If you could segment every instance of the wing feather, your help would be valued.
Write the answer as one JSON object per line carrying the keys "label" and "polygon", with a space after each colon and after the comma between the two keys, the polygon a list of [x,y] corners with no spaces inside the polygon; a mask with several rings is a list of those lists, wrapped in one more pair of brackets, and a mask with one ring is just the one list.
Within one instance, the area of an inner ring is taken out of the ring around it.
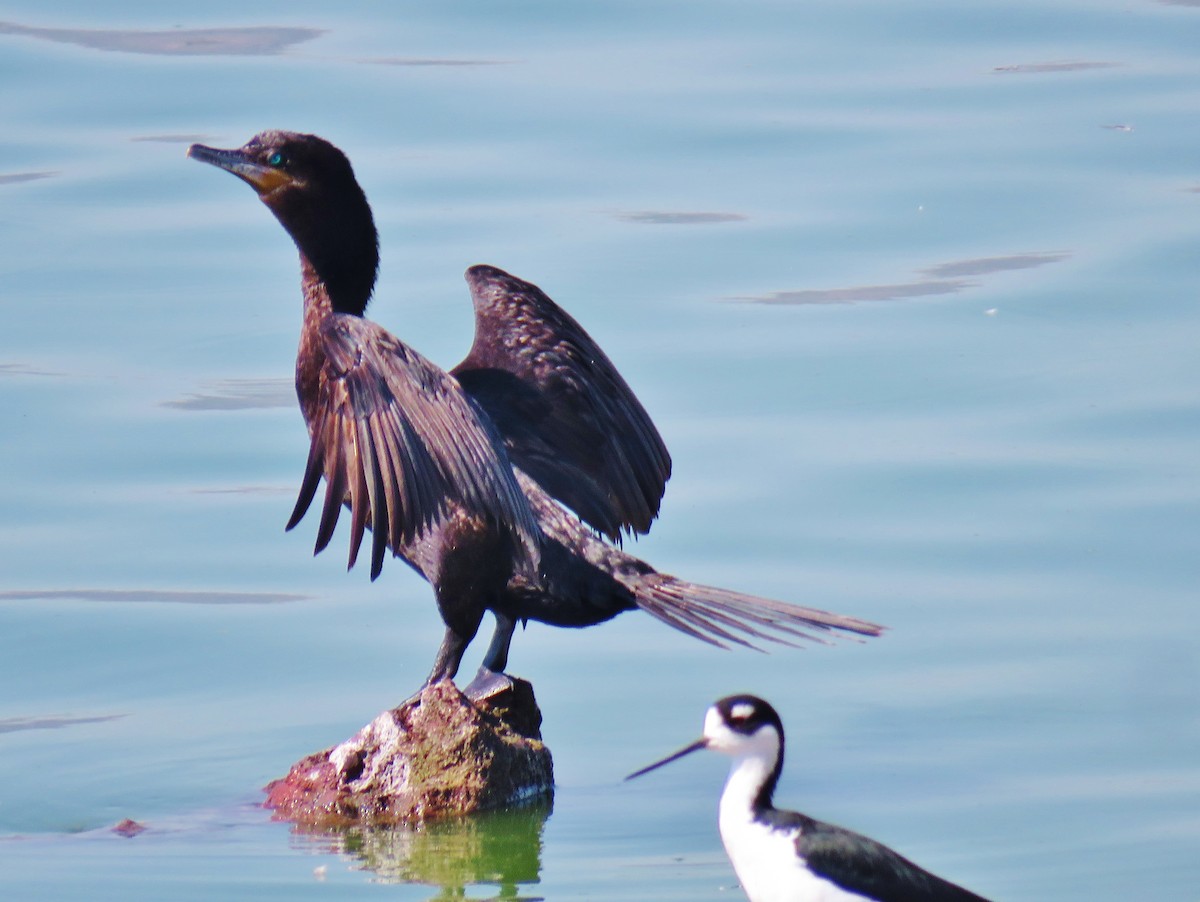
{"label": "wing feather", "polygon": [[351,508],[350,565],[354,564],[367,525],[372,529],[372,579],[380,572],[386,546],[396,554],[454,506],[498,524],[513,533],[523,566],[535,566],[541,532],[518,482],[500,436],[483,411],[450,376],[372,322],[348,315],[334,315],[323,325],[321,338],[325,359],[313,421],[310,425],[311,445],[300,494],[288,527],[296,526],[314,500],[318,483],[324,477],[326,488],[314,552],[322,551],[332,538],[343,504]]}
{"label": "wing feather", "polygon": [[327,431],[332,433],[325,443],[326,453],[325,467],[326,483],[326,491],[314,550],[314,554],[318,553],[326,547],[331,539],[346,495],[347,482],[344,462],[347,456],[344,444],[345,436],[342,421],[327,421],[324,425]]}
{"label": "wing feather", "polygon": [[313,501],[322,476],[324,471],[324,449],[319,432],[313,430],[309,453],[306,463],[305,472],[297,500],[292,513],[286,525],[287,530],[294,528],[301,520]]}
{"label": "wing feather", "polygon": [[657,514],[671,468],[671,458],[652,420],[616,368],[586,331],[537,287],[491,266],[474,266],[467,273],[476,315],[475,341],[466,359],[451,371],[466,391],[482,406],[502,434],[512,461],[536,479],[548,493],[574,510],[585,522],[617,541],[623,532],[646,533]]}
{"label": "wing feather", "polygon": [[368,489],[367,474],[374,471],[373,456],[369,444],[362,439],[363,428],[360,424],[358,446],[360,453],[359,459],[352,465],[353,487],[351,491],[351,508],[352,520],[347,569],[351,569],[355,564],[362,542],[367,521],[372,511],[372,499]]}
{"label": "wing feather", "polygon": [[[364,489],[368,495],[371,518],[372,542],[371,567],[370,571],[372,580],[377,578],[382,569],[383,562],[389,541],[388,510],[387,498],[389,497],[385,472],[386,455],[375,452],[377,447],[369,434],[363,439],[364,456],[370,455],[369,468],[365,459],[363,469],[366,477]],[[370,431],[373,421],[360,426],[360,432]]]}

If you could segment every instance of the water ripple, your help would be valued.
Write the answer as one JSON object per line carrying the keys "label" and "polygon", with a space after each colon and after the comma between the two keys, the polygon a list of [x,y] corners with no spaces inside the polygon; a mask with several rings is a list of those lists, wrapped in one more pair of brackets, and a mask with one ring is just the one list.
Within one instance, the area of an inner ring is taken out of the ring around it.
{"label": "water ripple", "polygon": [[51,28],[28,26],[17,23],[0,21],[0,34],[9,34],[80,46],[97,50],[141,54],[182,56],[201,55],[278,55],[291,46],[320,36],[324,30],[308,28],[262,26],[234,28],[179,29],[158,31]]}
{"label": "water ripple", "polygon": [[254,604],[275,604],[306,600],[312,596],[287,593],[125,589],[82,589],[27,590],[10,590],[0,591],[0,601],[76,600],[104,602],[139,602],[217,605]]}
{"label": "water ripple", "polygon": [[918,271],[928,278],[906,282],[825,289],[786,290],[759,295],[730,297],[726,300],[771,305],[811,305],[851,303],[869,301],[884,301],[951,294],[978,286],[978,282],[966,280],[963,276],[982,276],[1002,272],[1033,268],[1069,259],[1071,252],[1032,252],[988,257],[970,258],[940,264]]}
{"label": "water ripple", "polygon": [[109,714],[111,715],[77,716],[20,717],[0,719],[0,734],[14,732],[37,730],[59,729],[79,725],[107,722],[123,718],[126,714]]}
{"label": "water ripple", "polygon": [[285,379],[232,379],[216,382],[209,392],[192,393],[180,398],[162,402],[161,406],[180,410],[197,411],[232,410],[290,408],[295,402],[294,390],[290,381]]}
{"label": "water ripple", "polygon": [[643,211],[629,211],[615,214],[621,221],[641,224],[668,225],[681,224],[686,225],[737,222],[745,221],[748,217],[742,214],[725,212]]}
{"label": "water ripple", "polygon": [[32,172],[0,174],[0,185],[13,184],[17,184],[49,178],[55,177],[59,174],[54,171],[32,171]]}

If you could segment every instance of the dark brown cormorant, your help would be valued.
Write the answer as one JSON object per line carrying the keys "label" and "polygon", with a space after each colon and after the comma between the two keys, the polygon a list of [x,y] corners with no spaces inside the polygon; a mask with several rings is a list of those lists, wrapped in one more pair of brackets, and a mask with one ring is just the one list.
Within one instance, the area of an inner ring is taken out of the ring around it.
{"label": "dark brown cormorant", "polygon": [[861,620],[691,583],[663,574],[595,534],[645,533],[656,515],[672,462],[658,432],[624,380],[586,332],[537,287],[490,266],[474,266],[466,273],[476,311],[476,339],[466,359],[448,373],[363,316],[377,278],[378,242],[371,209],[344,153],[318,136],[267,130],[232,151],[192,145],[188,156],[231,172],[251,185],[295,241],[300,253],[304,314],[296,367],[296,390],[311,439],[307,468],[289,530],[304,516],[323,476],[326,486],[315,551],[328,545],[344,504],[351,519],[349,563],[352,567],[368,526],[372,533],[371,579],[378,577],[387,548],[431,582],[446,631],[427,683],[452,678],[487,609],[498,622],[479,677],[481,687],[504,669],[515,624],[531,620],[564,627],[586,627],[638,608],[697,638],[721,646],[757,638],[781,642],[836,630],[876,636],[881,628]]}

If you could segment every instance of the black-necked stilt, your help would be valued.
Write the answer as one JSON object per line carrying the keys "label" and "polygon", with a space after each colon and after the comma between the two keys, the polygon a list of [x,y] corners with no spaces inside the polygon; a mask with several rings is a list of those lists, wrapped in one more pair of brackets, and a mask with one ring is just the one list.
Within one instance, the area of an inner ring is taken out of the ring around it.
{"label": "black-necked stilt", "polygon": [[774,808],[772,798],[782,770],[784,755],[784,731],[780,717],[770,704],[751,695],[736,695],[719,700],[707,710],[702,738],[673,754],[626,777],[632,779],[702,748],[729,754],[734,760],[719,805],[719,827],[724,845],[742,887],[751,902],[938,902],[987,902],[982,897],[934,875],[885,846],[865,836],[797,813]]}

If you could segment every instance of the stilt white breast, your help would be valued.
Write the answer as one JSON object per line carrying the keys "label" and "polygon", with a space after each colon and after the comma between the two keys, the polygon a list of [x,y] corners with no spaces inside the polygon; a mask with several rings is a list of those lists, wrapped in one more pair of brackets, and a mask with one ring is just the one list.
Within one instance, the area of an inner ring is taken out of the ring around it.
{"label": "stilt white breast", "polygon": [[702,737],[674,754],[629,776],[627,780],[706,747],[734,758],[719,806],[719,827],[723,843],[745,894],[754,902],[987,902],[982,897],[932,874],[872,839],[796,812],[776,809],[772,801],[784,760],[784,732],[778,713],[766,702],[753,696],[743,695],[723,698],[707,710]]}

